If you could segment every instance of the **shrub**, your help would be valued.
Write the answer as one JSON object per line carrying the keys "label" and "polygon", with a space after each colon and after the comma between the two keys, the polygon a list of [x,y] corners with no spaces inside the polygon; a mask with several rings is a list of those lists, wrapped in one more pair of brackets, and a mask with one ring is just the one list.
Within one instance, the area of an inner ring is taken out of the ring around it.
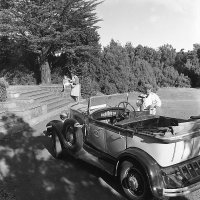
{"label": "shrub", "polygon": [[7,81],[3,78],[0,78],[0,102],[5,102],[7,98],[7,92],[6,88],[8,88],[8,86],[9,86]]}
{"label": "shrub", "polygon": [[9,83],[6,81],[4,77],[0,78],[0,86],[5,86],[3,87],[7,88],[9,87]]}
{"label": "shrub", "polygon": [[98,84],[89,77],[83,77],[80,82],[81,84],[81,94],[83,98],[87,98],[91,96],[95,96],[97,93],[98,90],[99,92],[99,88]]}
{"label": "shrub", "polygon": [[35,85],[36,83],[36,79],[34,77],[34,73],[23,66],[21,66],[18,68],[9,69],[3,70],[1,71],[0,75],[3,75],[9,83],[11,85]]}
{"label": "shrub", "polygon": [[63,74],[62,76],[63,73],[61,68],[56,68],[52,70],[51,79],[51,83],[54,84],[62,84],[63,78]]}

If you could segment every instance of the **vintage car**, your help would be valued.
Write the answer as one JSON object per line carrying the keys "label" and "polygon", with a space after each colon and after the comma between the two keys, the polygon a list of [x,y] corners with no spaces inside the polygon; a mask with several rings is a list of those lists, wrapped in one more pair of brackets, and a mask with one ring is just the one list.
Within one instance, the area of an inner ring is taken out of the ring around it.
{"label": "vintage car", "polygon": [[[82,158],[85,160],[90,160],[98,166],[114,176],[117,176],[125,194],[129,199],[136,200],[156,198],[161,199],[177,196],[182,196],[200,188],[200,121],[199,117],[191,117],[189,120],[166,117],[157,115],[152,115],[147,111],[136,111],[133,105],[129,104],[128,94],[116,94],[114,95],[108,95],[91,97],[87,103],[81,103],[71,106],[69,112],[62,112],[61,117],[62,120],[54,120],[49,122],[46,127],[45,135],[51,137],[54,145],[54,153],[55,157],[59,157],[64,150],[78,158]],[[86,159],[86,154],[90,159]]]}

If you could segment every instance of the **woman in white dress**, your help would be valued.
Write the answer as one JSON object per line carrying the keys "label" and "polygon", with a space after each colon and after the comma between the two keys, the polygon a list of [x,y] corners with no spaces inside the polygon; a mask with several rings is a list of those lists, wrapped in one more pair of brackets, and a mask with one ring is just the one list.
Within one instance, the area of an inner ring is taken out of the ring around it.
{"label": "woman in white dress", "polygon": [[71,96],[77,103],[79,100],[80,92],[81,88],[80,87],[79,80],[78,76],[72,74],[72,78],[71,91]]}

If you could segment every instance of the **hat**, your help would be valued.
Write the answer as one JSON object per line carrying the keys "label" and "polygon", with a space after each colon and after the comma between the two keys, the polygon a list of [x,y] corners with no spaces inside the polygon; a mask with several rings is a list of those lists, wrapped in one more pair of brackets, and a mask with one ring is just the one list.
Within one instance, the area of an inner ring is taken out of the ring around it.
{"label": "hat", "polygon": [[145,84],[144,87],[146,89],[153,89],[153,86],[150,84]]}

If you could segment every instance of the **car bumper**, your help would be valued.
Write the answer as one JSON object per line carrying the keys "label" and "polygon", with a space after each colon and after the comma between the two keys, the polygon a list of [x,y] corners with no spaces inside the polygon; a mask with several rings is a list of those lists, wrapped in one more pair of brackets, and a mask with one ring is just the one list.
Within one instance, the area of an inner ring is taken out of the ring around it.
{"label": "car bumper", "polygon": [[198,182],[196,183],[186,187],[175,189],[165,189],[164,187],[163,192],[163,196],[170,197],[183,196],[192,192],[196,190],[200,189],[200,182]]}

